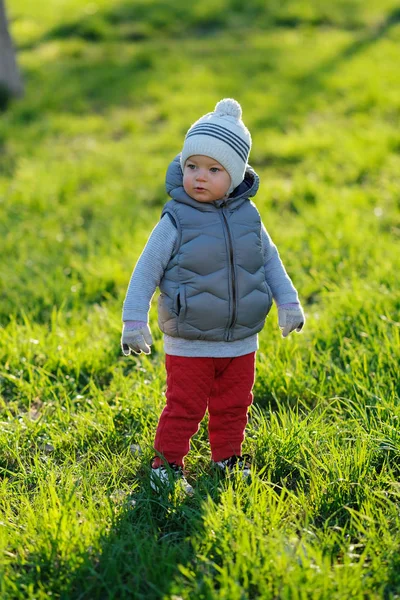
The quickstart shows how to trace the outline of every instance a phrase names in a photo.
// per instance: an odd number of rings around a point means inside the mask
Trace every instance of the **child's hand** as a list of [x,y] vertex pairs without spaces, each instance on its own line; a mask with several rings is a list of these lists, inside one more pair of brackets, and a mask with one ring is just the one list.
[[279,326],[282,331],[282,337],[287,337],[295,329],[298,333],[302,329],[305,322],[305,316],[302,308],[300,304],[296,303],[289,304],[285,304],[278,306],[278,318]]
[[[151,332],[148,323],[137,321],[135,322],[130,322],[124,324],[121,341],[122,353],[127,356],[132,352],[139,354],[142,352],[149,355],[151,351],[150,347],[153,342]],[[134,323],[133,327],[131,323]]]

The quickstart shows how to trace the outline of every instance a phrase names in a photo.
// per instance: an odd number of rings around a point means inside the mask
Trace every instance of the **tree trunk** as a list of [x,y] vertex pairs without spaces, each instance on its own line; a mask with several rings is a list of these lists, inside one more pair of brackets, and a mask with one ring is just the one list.
[[12,96],[21,96],[23,93],[23,84],[16,64],[15,53],[10,35],[8,29],[8,25],[5,8],[4,0],[0,0],[0,87],[4,87],[7,93],[8,93]]

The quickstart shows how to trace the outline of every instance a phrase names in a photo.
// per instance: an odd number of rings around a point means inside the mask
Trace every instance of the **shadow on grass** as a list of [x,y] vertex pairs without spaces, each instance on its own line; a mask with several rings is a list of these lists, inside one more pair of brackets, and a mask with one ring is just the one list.
[[[282,25],[292,28],[310,24],[305,17],[288,23],[272,10],[240,7],[234,3],[230,13],[216,14],[206,10],[202,18],[189,5],[157,3],[146,4],[117,4],[107,11],[99,11],[57,26],[29,46],[21,46],[20,50],[30,50],[44,42],[55,40],[79,39],[105,46],[101,52],[85,52],[84,47],[71,49],[67,53],[47,62],[45,72],[32,70],[27,73],[32,86],[41,88],[52,87],[43,98],[45,109],[78,112],[87,109],[100,111],[113,104],[142,103],[149,100],[148,82],[155,81],[169,89],[171,85],[170,78],[174,68],[174,55],[179,56],[179,35],[196,43],[196,38],[203,38],[213,34],[235,34],[235,14],[242,28],[241,33],[230,38],[230,44],[238,38],[238,52],[247,52],[245,38],[249,35],[243,27],[248,22],[254,28],[254,16],[259,17],[258,26],[264,27]],[[356,39],[340,52],[307,73],[292,78],[293,92],[288,94],[284,89],[277,110],[271,110],[254,124],[259,127],[282,126],[293,112],[293,105],[300,101],[306,111],[316,95],[324,89],[324,78],[343,62],[353,57],[385,36],[393,26],[400,22],[400,8],[391,11],[379,26],[371,27],[359,26],[355,35]],[[255,58],[252,51],[252,61],[246,60],[247,67],[253,72],[274,71],[279,59],[279,52],[275,57],[269,56],[267,65],[263,56]],[[232,78],[242,82],[244,65],[244,59],[228,64],[238,72],[232,72]],[[149,43],[153,40],[158,40],[164,37],[176,43],[160,54],[160,50]],[[25,107],[20,116],[28,122],[37,118],[38,107],[33,108]],[[108,42],[132,42],[131,49],[125,56]],[[195,51],[195,60],[206,62],[210,59],[202,51],[201,60]],[[330,25],[325,20],[317,20],[313,26]]]
[[294,89],[293,93],[283,95],[279,104],[279,111],[272,112],[256,122],[256,126],[261,127],[272,127],[278,124],[284,125],[284,118],[293,113],[293,106],[298,104],[301,101],[306,109],[309,107],[304,102],[305,95],[312,101],[318,93],[324,90],[324,83],[325,77],[332,73],[343,63],[351,59],[382,39],[388,34],[391,28],[400,23],[400,8],[397,7],[387,15],[384,21],[377,26],[362,29],[362,33],[357,34],[356,40],[352,42],[336,55],[323,62],[316,68],[307,73],[299,75],[293,79]]
[[127,497],[121,491],[122,499],[118,498],[118,491],[109,496],[110,509],[109,528],[102,527],[104,532],[94,548],[89,547],[82,553],[71,548],[67,555],[57,531],[42,550],[30,553],[28,559],[22,563],[16,562],[13,567],[21,594],[29,590],[29,598],[46,591],[46,598],[50,596],[67,600],[97,600],[133,598],[138,599],[152,599],[171,598],[181,585],[185,570],[190,569],[195,557],[192,539],[202,534],[206,503],[211,499],[218,503],[221,489],[216,479],[203,472],[197,477],[194,496],[188,496],[181,490],[159,496],[151,490],[148,481],[148,473],[141,472],[141,488]]
[[183,0],[168,1],[162,0],[146,1],[138,0],[133,3],[129,2],[112,5],[108,10],[98,11],[95,6],[90,6],[85,14],[80,17],[56,26],[39,39],[28,45],[20,46],[20,49],[31,49],[43,42],[54,39],[77,38],[92,42],[115,41],[142,41],[151,37],[180,38],[208,37],[228,29],[239,30],[245,27],[254,27],[254,23],[263,28],[279,27],[294,28],[305,25],[316,26],[344,27],[353,29],[363,27],[359,2],[350,1],[333,10],[322,6],[310,11],[305,10],[293,1],[288,0],[278,3],[267,3],[255,0],[245,3],[234,0],[227,0],[223,3],[205,2],[200,10]]
[[141,598],[145,599],[171,597],[177,589],[176,581],[181,572],[180,568],[186,569],[195,557],[192,542],[193,536],[201,535],[203,524],[203,513],[204,499],[208,495],[218,502],[219,490],[215,481],[205,474],[201,474],[197,479],[194,497],[187,496],[181,491],[169,495],[157,496],[150,488],[147,482],[141,490],[131,496],[116,518],[110,530],[102,539],[99,552],[94,555],[89,550],[84,557],[81,568],[73,574],[73,579],[65,596],[66,598],[80,600],[115,598]]

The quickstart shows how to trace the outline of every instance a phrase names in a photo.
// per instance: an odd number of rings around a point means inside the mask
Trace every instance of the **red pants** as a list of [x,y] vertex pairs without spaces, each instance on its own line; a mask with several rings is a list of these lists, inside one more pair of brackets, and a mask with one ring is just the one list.
[[[154,446],[156,450],[168,462],[183,466],[183,461],[190,448],[190,439],[197,431],[207,409],[209,413],[209,437],[213,461],[218,461],[234,455],[240,455],[247,419],[247,411],[253,400],[252,390],[255,374],[255,352],[243,356],[231,358],[200,358],[166,355],[167,385],[167,403],[159,419]],[[162,461],[159,457],[153,461],[153,467],[159,466]]]

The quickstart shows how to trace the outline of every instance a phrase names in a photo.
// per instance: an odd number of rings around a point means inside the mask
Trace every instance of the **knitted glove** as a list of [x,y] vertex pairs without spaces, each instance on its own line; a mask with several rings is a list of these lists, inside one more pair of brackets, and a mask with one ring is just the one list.
[[295,330],[298,332],[300,332],[305,322],[305,316],[302,308],[300,304],[296,303],[291,303],[289,304],[285,304],[278,306],[278,318],[279,326],[282,331],[282,337],[287,337],[291,332]]
[[122,353],[127,357],[132,352],[139,354],[142,352],[149,355],[151,351],[150,347],[153,342],[150,329],[147,323],[139,321],[128,321],[124,323],[121,341]]

